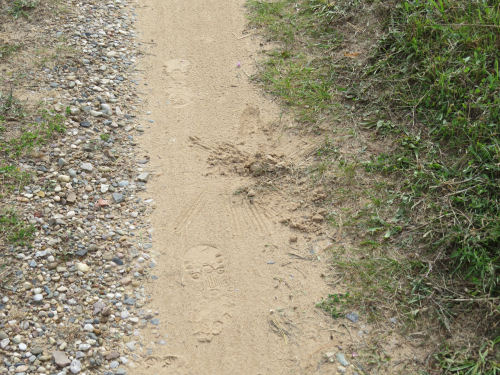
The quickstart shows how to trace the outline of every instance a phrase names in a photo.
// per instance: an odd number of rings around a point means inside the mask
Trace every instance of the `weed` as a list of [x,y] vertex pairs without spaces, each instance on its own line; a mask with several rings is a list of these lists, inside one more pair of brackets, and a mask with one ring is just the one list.
[[342,294],[340,293],[338,294],[331,294],[325,299],[316,304],[316,307],[321,309],[333,318],[336,319],[344,316],[344,308],[349,298],[349,293]]
[[4,45],[0,45],[0,61],[8,57],[18,50],[19,50],[21,46],[19,45],[6,44]]
[[34,235],[35,229],[32,225],[28,225],[22,220],[18,216],[14,211],[8,210],[0,213],[0,235],[4,238],[10,243],[14,245],[21,246],[25,246],[29,245]]
[[0,165],[0,199],[5,194],[14,190],[20,190],[31,181],[31,176],[28,172],[22,171],[17,166],[13,165]]
[[18,157],[25,152],[30,150],[34,147],[45,143],[53,137],[57,133],[62,133],[65,131],[64,122],[64,117],[59,114],[55,114],[46,110],[41,110],[35,122],[28,124],[21,129],[21,134],[6,141],[0,141],[0,152],[2,152],[10,157]]
[[[500,336],[497,336],[494,340],[489,340],[482,344],[477,353],[472,354],[468,351],[455,352],[446,347],[436,355],[436,360],[440,363],[441,367],[445,372],[445,374],[470,375],[478,374],[493,375],[497,375],[500,370],[500,360],[497,346],[500,342]],[[492,354],[497,356],[492,360],[488,360]]]
[[19,100],[15,97],[12,92],[6,95],[0,92],[0,121],[3,121],[9,119],[17,120],[23,118],[25,114],[22,106]]
[[105,142],[106,142],[110,139],[110,135],[107,133],[104,133],[100,134],[100,139]]
[[29,11],[35,8],[38,4],[38,2],[33,0],[14,0],[9,10],[9,13],[16,19],[23,17],[24,18],[28,18],[28,11]]

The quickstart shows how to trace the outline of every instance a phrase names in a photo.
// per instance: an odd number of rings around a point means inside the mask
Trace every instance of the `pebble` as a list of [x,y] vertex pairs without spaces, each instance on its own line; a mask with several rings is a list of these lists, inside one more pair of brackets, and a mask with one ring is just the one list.
[[113,192],[112,197],[115,203],[120,203],[124,201],[124,197],[123,194],[119,193],[114,193]]
[[69,366],[71,362],[65,353],[61,351],[56,351],[51,354],[56,365],[61,368],[65,367]]
[[82,368],[81,362],[77,359],[75,359],[71,362],[70,367],[70,369],[71,373],[76,374],[80,372]]
[[87,264],[79,262],[77,263],[76,264],[76,269],[81,272],[86,273],[90,270],[90,268]]
[[336,352],[336,357],[338,361],[341,365],[345,367],[349,366],[349,362],[346,359],[343,353],[338,352],[337,354]]
[[149,177],[149,173],[142,173],[138,175],[137,180],[138,181],[143,182],[147,182],[147,181]]
[[351,312],[346,314],[346,318],[352,322],[357,323],[359,319],[359,315],[358,314],[354,312]]
[[8,338],[6,338],[0,341],[0,348],[5,349],[10,343],[10,339]]
[[85,163],[81,163],[80,166],[81,169],[87,172],[92,172],[93,170],[94,169],[92,164],[88,162],[83,162]]

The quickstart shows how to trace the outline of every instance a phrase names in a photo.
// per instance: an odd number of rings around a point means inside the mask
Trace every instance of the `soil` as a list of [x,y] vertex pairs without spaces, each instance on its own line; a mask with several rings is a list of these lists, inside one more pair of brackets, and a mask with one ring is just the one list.
[[[158,313],[160,324],[144,331],[149,352],[132,374],[307,374],[364,373],[356,352],[372,333],[385,328],[368,324],[363,317],[356,323],[343,319],[334,321],[315,305],[328,294],[345,292],[346,287],[340,280],[331,280],[328,266],[329,252],[336,238],[327,224],[321,202],[325,195],[321,188],[306,187],[297,173],[320,141],[319,137],[298,135],[292,120],[282,115],[280,107],[250,82],[261,48],[258,37],[246,28],[244,1],[211,1],[143,0],[138,11],[138,33],[146,51],[138,67],[144,72],[141,87],[144,109],[153,113],[149,116],[153,121],[142,136],[142,148],[148,153],[154,176],[150,181],[146,197],[154,199],[156,207],[151,219],[154,231],[153,252],[156,256],[156,281],[148,286],[151,299],[149,307]],[[390,332],[385,348],[395,360],[393,369],[395,374],[414,360],[414,349]],[[344,369],[334,357],[340,351],[351,365]]]

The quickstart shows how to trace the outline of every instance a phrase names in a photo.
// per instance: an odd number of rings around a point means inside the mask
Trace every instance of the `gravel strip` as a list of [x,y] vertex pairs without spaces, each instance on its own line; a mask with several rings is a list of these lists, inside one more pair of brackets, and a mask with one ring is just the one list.
[[147,157],[139,155],[134,138],[142,132],[135,105],[139,103],[136,94],[138,82],[134,80],[134,66],[139,47],[135,39],[133,7],[122,1],[84,1],[67,2],[68,13],[53,22],[38,23],[38,31],[47,43],[65,38],[72,55],[53,67],[43,66],[29,75],[31,90],[43,96],[42,101],[46,107],[65,116],[65,133],[51,140],[21,160],[21,169],[34,175],[33,181],[21,191],[14,191],[10,198],[22,214],[36,229],[34,241],[30,247],[10,245],[0,252],[0,356],[0,374],[40,374],[73,373],[125,374],[144,349],[140,343],[139,328],[150,323],[156,314],[143,308],[146,301],[143,286],[154,266],[149,250],[151,246],[151,231],[147,223],[147,214],[153,207],[153,201],[140,194],[151,177],[147,170]]

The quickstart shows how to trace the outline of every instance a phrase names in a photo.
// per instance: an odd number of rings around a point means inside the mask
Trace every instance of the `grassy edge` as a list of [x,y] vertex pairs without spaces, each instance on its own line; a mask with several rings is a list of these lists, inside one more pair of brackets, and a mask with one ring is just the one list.
[[[409,169],[418,178],[422,171],[422,154],[428,151],[433,152],[425,167],[431,171],[441,166],[434,161],[438,157],[447,157],[455,163],[454,145],[445,142],[438,144],[430,133],[418,123],[427,120],[417,113],[421,102],[427,106],[435,105],[424,96],[416,97],[414,91],[408,90],[404,97],[410,105],[387,100],[387,87],[373,88],[374,77],[379,78],[377,71],[394,67],[367,60],[362,63],[341,65],[342,56],[332,65],[332,59],[344,39],[339,24],[360,14],[353,9],[366,6],[384,6],[376,1],[340,1],[333,3],[317,0],[264,2],[248,1],[249,15],[252,25],[263,28],[269,39],[280,43],[279,47],[269,53],[256,79],[269,92],[281,98],[284,105],[293,109],[299,121],[307,125],[314,125],[332,117],[341,108],[363,108],[365,112],[362,125],[376,134],[376,138],[390,138],[397,150],[394,158],[382,154],[361,165],[369,173],[381,173],[399,180],[401,185],[396,192],[396,200],[388,194],[379,198],[379,205],[391,202],[400,212],[378,209],[372,204],[364,218],[357,217],[358,213],[351,215],[351,230],[370,233],[364,244],[376,244],[368,252],[377,260],[368,267],[362,259],[353,259],[348,262],[334,261],[335,269],[346,271],[350,266],[372,271],[373,277],[390,282],[392,278],[384,277],[384,263],[391,262],[410,271],[405,274],[410,280],[401,291],[412,293],[412,302],[403,301],[404,314],[413,320],[431,304],[439,319],[441,328],[449,335],[453,327],[451,321],[461,314],[488,314],[491,325],[498,313],[496,293],[497,282],[490,278],[485,285],[481,279],[495,276],[499,258],[485,258],[485,263],[476,262],[481,268],[469,272],[471,260],[466,257],[474,256],[474,247],[470,248],[472,253],[454,251],[455,262],[451,265],[445,265],[449,252],[446,256],[438,249],[430,247],[410,259],[380,257],[381,248],[392,247],[425,249],[424,241],[414,240],[419,236],[438,242],[441,247],[453,248],[453,225],[443,225],[440,239],[438,230],[429,232],[428,227],[440,227],[444,220],[439,202],[428,206],[426,213],[433,219],[426,223],[409,213],[408,207],[413,208],[426,200],[433,182],[451,196],[463,193],[454,183],[460,175],[448,177],[443,173],[432,173],[433,180],[423,178],[419,181],[403,178]],[[487,374],[497,373],[498,359],[493,354],[497,349],[498,336],[473,343],[470,352],[448,347],[436,352],[435,361],[446,373],[466,374],[470,373]],[[379,111],[364,104],[377,92],[389,105],[391,111]],[[448,1],[430,2],[426,5],[438,8],[430,10],[442,16],[449,5]],[[449,278],[446,274],[451,272],[455,290],[450,294],[445,285],[435,283],[440,277]],[[404,20],[401,13],[390,13],[393,18],[380,22],[395,27]],[[387,38],[395,37],[386,31],[379,40],[378,46],[387,46]],[[370,301],[366,294],[350,299],[362,305]],[[410,108],[411,124],[401,120]],[[361,66],[371,68],[362,74],[357,72]],[[463,187],[468,193],[479,185],[475,185]],[[457,210],[451,210],[444,215],[457,216]],[[483,348],[485,343],[491,344],[486,356]],[[490,201],[492,207],[498,209],[498,201]],[[372,88],[367,88],[363,81],[370,81]],[[489,80],[490,87],[497,87],[495,81]],[[341,75],[348,69],[357,73]],[[383,61],[380,54],[381,47],[377,49],[379,61]],[[354,53],[344,53],[344,57],[353,57]],[[407,8],[409,16],[414,9]],[[448,189],[452,181],[453,191]],[[368,251],[361,243],[362,251]],[[380,106],[383,100],[376,100]]]

